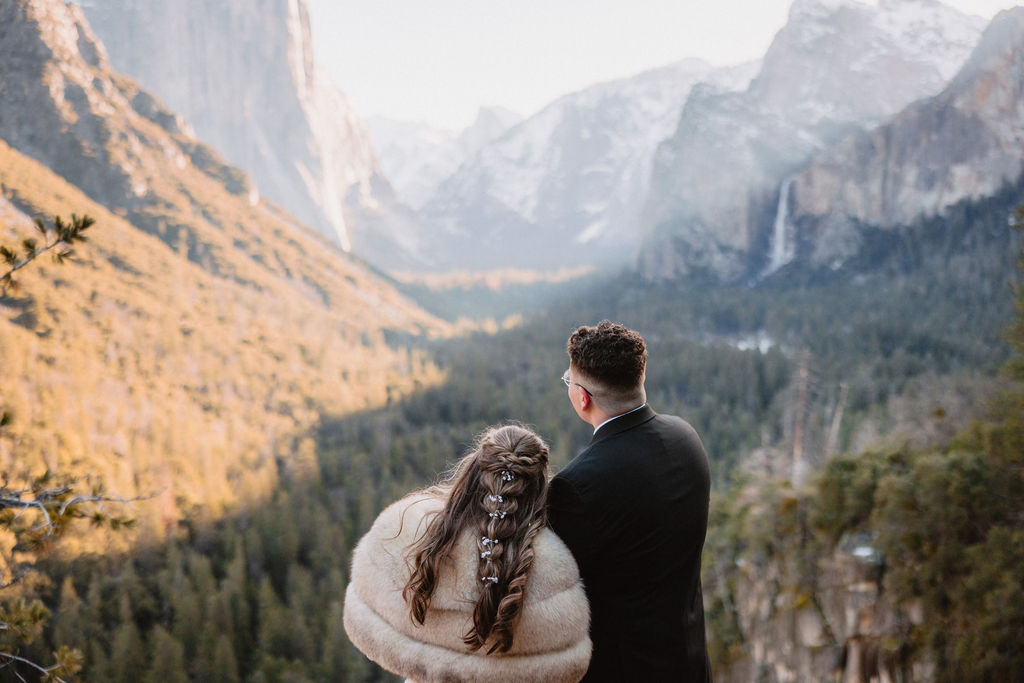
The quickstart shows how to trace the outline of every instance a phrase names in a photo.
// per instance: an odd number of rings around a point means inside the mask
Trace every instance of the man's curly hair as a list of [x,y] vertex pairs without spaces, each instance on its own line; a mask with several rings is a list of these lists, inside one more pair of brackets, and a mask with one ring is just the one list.
[[638,394],[642,387],[647,355],[645,342],[640,334],[621,325],[604,320],[596,326],[580,326],[567,340],[567,349],[571,366],[575,371],[589,379],[593,380],[615,400],[626,400]]

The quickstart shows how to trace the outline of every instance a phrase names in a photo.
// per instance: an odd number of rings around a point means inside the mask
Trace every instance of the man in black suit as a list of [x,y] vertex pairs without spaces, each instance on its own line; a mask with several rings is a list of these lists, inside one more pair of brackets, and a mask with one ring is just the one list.
[[644,384],[647,351],[641,335],[622,326],[605,321],[594,327],[579,327],[567,341],[570,366],[563,376],[575,413],[596,429],[589,445],[550,482],[548,509],[550,525],[576,557],[591,605],[593,657],[584,681],[644,681],[703,682],[711,680],[706,644],[700,576],[702,549],[706,534],[710,485],[708,461],[697,432],[681,418],[656,414],[646,403]]

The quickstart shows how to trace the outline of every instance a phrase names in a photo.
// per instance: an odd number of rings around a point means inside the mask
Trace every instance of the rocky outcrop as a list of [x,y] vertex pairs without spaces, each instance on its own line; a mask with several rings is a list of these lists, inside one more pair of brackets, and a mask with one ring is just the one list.
[[767,269],[781,185],[815,155],[863,127],[878,124],[912,102],[939,92],[969,55],[984,23],[931,0],[890,0],[874,6],[850,0],[796,0],[786,25],[777,35],[763,61],[763,67],[748,89],[738,93],[723,93],[710,88],[696,88],[685,105],[673,136],[659,147],[654,158],[650,198],[644,210],[644,225],[649,234],[639,259],[639,269],[651,279],[703,272],[718,278],[730,278]]
[[926,660],[910,662],[895,644],[921,617],[918,609],[897,609],[886,600],[881,587],[881,558],[865,537],[846,539],[844,546],[817,560],[813,585],[790,585],[777,563],[739,568],[734,596],[737,624],[743,641],[742,652],[728,667],[715,670],[715,680],[724,683],[745,683],[749,681],[836,681],[853,683],[882,680],[933,680],[934,666]]
[[191,122],[198,137],[212,145],[231,163],[249,172],[262,194],[346,249],[372,260],[388,262],[395,249],[393,244],[382,254],[363,247],[380,235],[367,234],[367,220],[378,220],[375,230],[387,229],[387,214],[402,213],[377,165],[366,128],[345,97],[315,65],[306,0],[260,0],[256,3],[239,0],[172,0],[152,3],[127,0],[85,0],[82,4],[95,30],[107,47],[113,67],[135,79]]
[[233,192],[257,201],[254,188],[247,175],[224,163],[216,152],[195,140],[188,125],[133,82],[112,71],[104,48],[90,29],[79,7],[70,3],[23,0],[0,1],[0,136],[19,151],[40,161],[104,205],[136,211],[152,200],[152,186],[169,168],[182,169],[189,164]]
[[961,200],[994,195],[1004,184],[1016,181],[1024,171],[1024,7],[997,14],[962,70],[938,96],[913,104],[885,125],[857,134],[817,158],[793,179],[789,223],[795,228],[797,241],[812,264],[837,267],[855,253],[861,244],[860,224],[891,230],[923,218],[938,215]]
[[648,190],[651,157],[657,144],[670,134],[691,86],[708,78],[734,88],[744,87],[754,73],[752,67],[716,70],[698,60],[690,60],[625,79],[601,84],[561,98],[481,149],[476,156],[443,182],[422,210],[436,240],[433,247],[440,265],[471,264],[476,268],[511,266],[552,270],[565,266],[626,261],[638,242],[638,217]]

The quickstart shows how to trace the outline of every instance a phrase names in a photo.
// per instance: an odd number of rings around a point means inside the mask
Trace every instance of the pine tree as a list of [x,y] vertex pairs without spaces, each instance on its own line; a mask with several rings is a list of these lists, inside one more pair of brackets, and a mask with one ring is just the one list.
[[109,662],[109,668],[112,681],[119,683],[134,683],[143,679],[147,671],[147,651],[143,640],[133,620],[129,618],[118,626],[114,636]]
[[59,617],[56,621],[53,640],[56,643],[74,648],[82,648],[88,643],[89,625],[84,614],[85,605],[75,590],[71,576],[66,576],[61,586],[58,611]]
[[230,638],[226,635],[221,635],[218,639],[215,647],[211,680],[220,681],[224,683],[239,683],[239,679],[238,668],[234,650],[232,646]]
[[181,643],[159,625],[153,629],[150,637],[152,645],[152,661],[143,683],[190,683],[185,671],[184,653]]
[[287,610],[281,603],[269,579],[265,577],[260,585],[259,592],[257,617],[259,624],[259,649],[263,655],[288,657],[291,647],[292,628]]

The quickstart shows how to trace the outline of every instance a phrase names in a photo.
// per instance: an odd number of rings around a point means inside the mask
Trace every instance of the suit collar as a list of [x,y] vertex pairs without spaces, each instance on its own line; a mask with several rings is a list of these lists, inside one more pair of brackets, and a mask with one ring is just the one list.
[[618,434],[640,425],[654,418],[657,415],[649,405],[644,405],[642,408],[615,418],[601,426],[593,436],[589,444],[592,445]]

